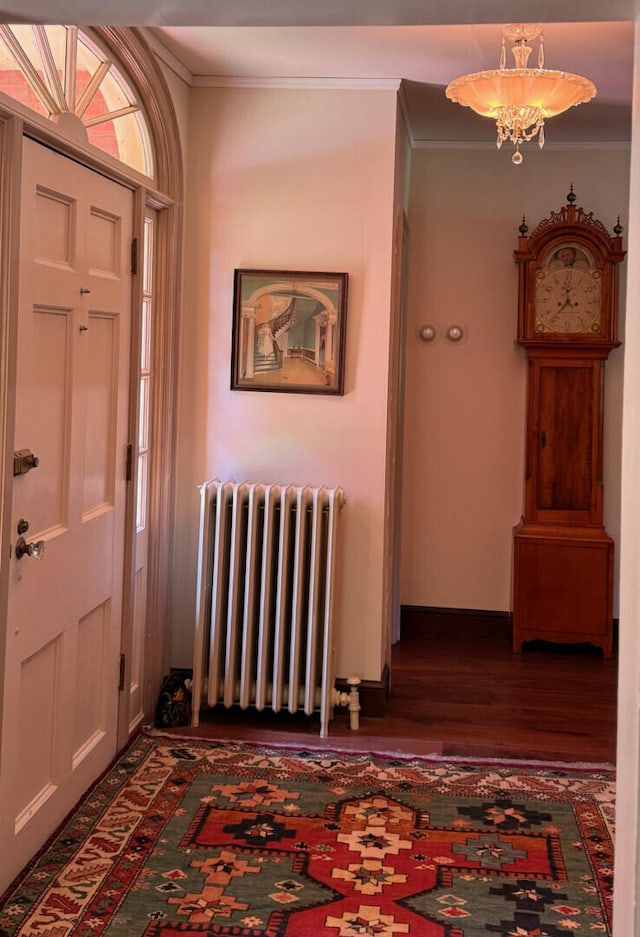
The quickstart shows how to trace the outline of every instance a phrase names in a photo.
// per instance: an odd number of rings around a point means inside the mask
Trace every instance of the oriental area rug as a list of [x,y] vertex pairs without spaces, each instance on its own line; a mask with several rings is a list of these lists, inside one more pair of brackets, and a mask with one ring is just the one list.
[[555,937],[611,933],[614,789],[613,769],[512,762],[482,763],[435,757],[395,757],[257,746],[141,734],[90,792],[4,898],[0,907],[0,936],[7,937],[195,937],[221,935],[240,937],[492,937]]

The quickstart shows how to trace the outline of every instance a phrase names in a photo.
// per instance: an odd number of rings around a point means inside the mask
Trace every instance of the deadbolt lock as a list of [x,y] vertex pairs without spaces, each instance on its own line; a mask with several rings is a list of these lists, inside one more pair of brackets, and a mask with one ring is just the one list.
[[13,467],[13,475],[16,476],[27,474],[31,469],[39,467],[39,459],[28,449],[14,450]]

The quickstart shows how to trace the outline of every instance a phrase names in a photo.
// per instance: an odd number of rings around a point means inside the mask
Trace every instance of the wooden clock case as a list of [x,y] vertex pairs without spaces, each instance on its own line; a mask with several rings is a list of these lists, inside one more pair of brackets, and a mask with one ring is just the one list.
[[[590,642],[610,657],[612,649],[613,583],[614,544],[603,527],[603,424],[604,366],[610,352],[620,344],[617,338],[618,296],[618,266],[624,257],[619,222],[611,236],[603,224],[578,206],[572,186],[565,206],[542,221],[529,236],[524,219],[514,256],[519,268],[518,343],[526,350],[528,362],[524,515],[514,530],[513,605],[513,650],[521,652],[523,643],[535,639],[566,644]],[[565,329],[551,330],[541,314],[539,288],[550,268],[550,260],[565,245],[570,245],[590,258],[592,279],[599,289],[599,308],[586,325],[569,324],[572,292],[567,288]]]

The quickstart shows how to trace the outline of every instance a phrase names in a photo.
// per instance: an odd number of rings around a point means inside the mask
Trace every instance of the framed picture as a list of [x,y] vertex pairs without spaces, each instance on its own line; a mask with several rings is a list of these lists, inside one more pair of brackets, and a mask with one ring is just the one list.
[[328,394],[342,395],[344,391],[344,363],[348,274],[235,269],[234,280],[231,389],[276,392]]

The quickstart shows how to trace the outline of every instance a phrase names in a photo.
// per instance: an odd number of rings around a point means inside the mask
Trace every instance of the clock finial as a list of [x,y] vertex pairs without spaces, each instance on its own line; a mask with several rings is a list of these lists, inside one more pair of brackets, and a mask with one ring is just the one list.
[[573,185],[573,183],[571,183],[569,192],[567,195],[567,201],[570,205],[571,204],[575,203],[577,197],[574,192]]
[[619,237],[622,235],[624,229],[620,222],[620,216],[618,216],[616,225],[614,226],[613,231],[616,236]]
[[518,229],[522,237],[525,237],[528,232],[528,227],[526,223],[525,217],[523,214],[522,221]]

